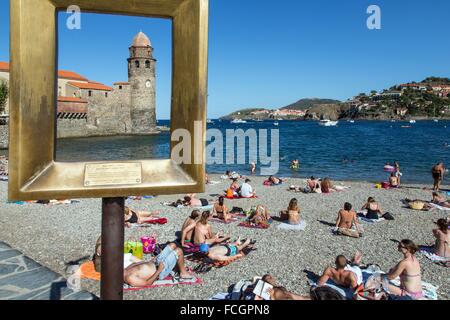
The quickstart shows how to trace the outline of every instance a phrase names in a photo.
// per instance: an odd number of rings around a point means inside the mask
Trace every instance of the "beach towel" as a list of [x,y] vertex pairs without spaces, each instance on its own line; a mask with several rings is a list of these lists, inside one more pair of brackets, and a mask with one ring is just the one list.
[[373,219],[369,219],[365,217],[359,216],[359,221],[369,223],[375,223],[383,221],[387,221],[386,220],[385,218]]
[[169,275],[169,276],[162,280],[158,280],[153,283],[154,284],[150,286],[140,287],[133,287],[126,284],[124,284],[123,289],[124,287],[124,291],[136,291],[156,288],[161,287],[168,287],[182,285],[190,285],[201,284],[202,280],[198,277],[192,276],[192,279],[186,279],[181,280],[178,276],[174,277]]
[[194,244],[195,243],[186,242],[184,247],[183,248],[183,252],[186,256],[186,254],[191,254],[198,253],[200,249],[200,245]]
[[222,300],[229,300],[229,293],[225,292],[223,293],[218,293],[216,294],[207,300],[217,301],[220,300],[224,301]]
[[198,207],[194,207],[194,209],[196,209],[204,211],[212,210],[213,209],[213,205],[208,205],[206,206]]
[[193,269],[196,273],[205,273],[209,271],[213,268],[218,269],[227,266],[236,261],[247,256],[251,251],[256,250],[255,248],[245,248],[242,252],[245,256],[238,256],[232,257],[233,259],[226,261],[216,261],[211,259],[207,257],[203,254],[199,252],[189,256],[186,256],[185,259],[191,262],[199,264]]
[[212,222],[213,222],[225,224],[230,224],[234,222],[238,221],[238,218],[231,218],[226,222],[222,219],[215,217],[214,217],[209,220]]
[[252,199],[259,198],[255,195],[251,197],[245,197],[237,196],[229,197],[225,194],[224,196],[225,198],[230,200],[239,199]]
[[85,279],[89,279],[93,280],[100,281],[100,273],[95,270],[95,267],[93,261],[89,261],[84,263],[80,266],[80,277]]
[[280,223],[282,224],[278,225],[278,229],[282,230],[297,231],[304,231],[306,227],[306,223],[303,219],[298,225],[293,225],[286,223]]
[[243,227],[249,228],[264,229],[268,229],[270,226],[271,221],[268,222],[270,223],[262,223],[258,224],[247,221],[246,221],[239,223],[238,226]]
[[219,181],[211,181],[207,184],[211,185],[215,185],[220,184],[223,182]]
[[420,246],[420,253],[421,253],[427,258],[434,263],[438,264],[438,265],[446,267],[450,267],[450,258],[447,258],[439,256],[434,253],[434,247],[432,246]]

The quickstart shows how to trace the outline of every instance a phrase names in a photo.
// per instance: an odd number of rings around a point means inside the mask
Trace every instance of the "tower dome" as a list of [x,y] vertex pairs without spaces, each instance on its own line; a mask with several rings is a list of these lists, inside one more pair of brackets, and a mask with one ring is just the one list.
[[151,43],[149,38],[143,32],[139,32],[134,38],[132,44],[133,47],[146,47],[151,46]]

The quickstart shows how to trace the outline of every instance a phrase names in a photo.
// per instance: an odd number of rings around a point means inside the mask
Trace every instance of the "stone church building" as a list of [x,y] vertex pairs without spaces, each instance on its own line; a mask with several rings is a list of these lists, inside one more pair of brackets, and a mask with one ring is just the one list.
[[[61,70],[58,73],[57,130],[58,128],[58,138],[96,136],[121,135],[146,135],[158,133],[156,126],[156,77],[155,73],[156,61],[153,56],[153,48],[149,39],[144,33],[139,32],[134,38],[129,50],[128,67],[128,82],[115,82],[112,87],[90,80],[74,72]],[[9,81],[9,64],[5,62],[0,62],[0,81]],[[7,102],[6,114],[9,108]]]

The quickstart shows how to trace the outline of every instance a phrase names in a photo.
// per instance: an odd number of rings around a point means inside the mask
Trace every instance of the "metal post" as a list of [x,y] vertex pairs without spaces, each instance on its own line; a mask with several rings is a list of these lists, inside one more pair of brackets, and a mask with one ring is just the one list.
[[100,295],[102,300],[123,300],[123,263],[124,241],[124,212],[125,198],[102,198],[102,236],[101,257],[101,284]]

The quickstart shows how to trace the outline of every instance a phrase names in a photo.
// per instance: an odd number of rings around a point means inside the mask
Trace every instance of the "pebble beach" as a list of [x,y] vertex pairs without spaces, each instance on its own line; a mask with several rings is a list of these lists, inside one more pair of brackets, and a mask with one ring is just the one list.
[[[256,250],[245,257],[221,269],[214,269],[200,276],[203,284],[184,286],[158,288],[125,293],[124,299],[204,300],[220,292],[226,292],[229,286],[243,279],[248,279],[270,273],[277,279],[279,284],[298,294],[307,295],[309,288],[305,270],[319,274],[328,266],[332,265],[336,256],[343,253],[350,259],[356,250],[363,253],[362,264],[377,264],[386,272],[403,258],[393,240],[410,239],[419,245],[432,245],[434,241],[432,230],[437,219],[448,217],[449,211],[434,210],[429,212],[415,211],[405,207],[400,200],[405,198],[431,200],[430,185],[404,185],[399,189],[376,189],[373,182],[334,182],[334,184],[349,186],[349,190],[327,194],[306,194],[287,191],[290,185],[305,186],[305,179],[291,178],[283,185],[270,187],[263,186],[264,177],[250,177],[258,199],[224,200],[229,209],[234,206],[246,209],[259,204],[267,206],[271,215],[277,216],[280,210],[286,209],[291,198],[298,198],[301,210],[301,218],[307,223],[305,231],[286,231],[277,229],[280,222],[274,221],[268,230],[240,228],[237,221],[227,225],[211,221],[214,231],[222,231],[234,239],[238,237],[256,239]],[[7,182],[0,182],[0,240],[16,248],[39,263],[64,276],[68,265],[74,262],[87,260],[92,256],[95,244],[101,230],[101,199],[81,199],[76,203],[51,206],[31,203],[19,204],[7,203]],[[126,229],[125,240],[134,240],[146,235],[156,235],[159,243],[175,240],[177,232],[192,209],[167,207],[161,202],[174,201],[184,195],[171,195],[139,200],[127,200],[126,205],[136,210],[158,211],[168,220],[168,224],[141,228],[135,227]],[[362,224],[365,231],[362,238],[356,239],[333,235],[331,231],[339,210],[345,202],[351,202],[357,211],[370,196],[375,198],[384,210],[392,213],[396,220]],[[439,299],[450,299],[450,273],[446,268],[433,263],[418,252],[417,256],[421,263],[423,280],[439,287],[438,291]],[[210,179],[219,183],[206,186],[205,193],[197,195],[214,201],[229,185],[229,180],[222,181],[219,175],[211,175]],[[82,279],[82,288],[98,296],[100,292],[100,282]],[[444,184],[443,189],[449,190],[449,184]],[[195,266],[190,261],[187,266]]]

